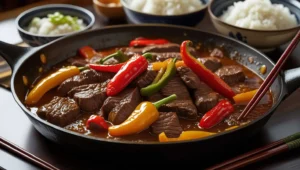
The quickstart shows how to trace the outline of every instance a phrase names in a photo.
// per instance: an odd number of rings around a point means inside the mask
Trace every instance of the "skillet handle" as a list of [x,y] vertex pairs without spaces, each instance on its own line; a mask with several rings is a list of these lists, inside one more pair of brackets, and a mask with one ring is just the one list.
[[[16,64],[23,55],[24,57],[24,54],[31,50],[31,48],[25,47],[21,47],[5,43],[5,42],[0,41],[0,56],[4,58],[12,70],[14,70]],[[7,65],[5,64],[1,64],[0,67],[0,71],[1,69],[0,75],[2,75],[0,81],[0,87],[2,87],[8,90],[10,90],[10,79],[11,71]],[[2,59],[0,59],[0,62],[3,62]]]
[[284,80],[286,84],[286,89],[289,95],[290,94],[292,93],[300,87],[300,66],[299,68],[289,69],[291,70],[286,70],[284,73]]
[[10,66],[13,71],[14,69],[14,68],[19,59],[25,54],[32,49],[28,47],[22,47],[9,44],[8,44],[4,42],[0,41],[0,56],[2,56]]

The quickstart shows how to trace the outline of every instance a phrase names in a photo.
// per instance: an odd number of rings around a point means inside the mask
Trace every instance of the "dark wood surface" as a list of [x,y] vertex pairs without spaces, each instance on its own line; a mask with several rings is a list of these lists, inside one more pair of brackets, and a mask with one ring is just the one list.
[[[101,161],[101,156],[106,156],[100,153],[93,159],[85,155],[82,155],[73,151],[65,150],[58,145],[47,140],[37,132],[31,124],[29,120],[14,101],[10,91],[0,88],[0,136],[18,145],[26,150],[63,170],[68,169],[98,169],[104,162]],[[216,154],[216,159],[206,164],[209,166],[229,158],[274,141],[300,131],[300,88],[284,100],[267,124],[259,133],[246,143],[243,143],[244,147],[242,149],[234,150],[225,157],[219,157]],[[300,169],[300,162],[299,149],[294,151],[285,153],[268,159],[268,160],[263,161],[249,166],[244,169]],[[0,148],[0,167],[10,170],[19,169],[25,170],[40,169],[26,162],[25,162],[14,155]],[[296,68],[294,67],[300,66],[300,56],[296,55],[300,53],[300,48],[298,47],[294,52],[285,67],[285,69]],[[125,21],[110,21],[101,16],[98,16],[94,28],[102,27],[107,25],[128,23]],[[205,18],[196,28],[207,31],[216,32],[211,23],[207,14]],[[268,54],[275,62],[286,46],[282,46],[274,52]],[[88,9],[93,10],[90,6]],[[201,159],[199,163],[201,165]]]

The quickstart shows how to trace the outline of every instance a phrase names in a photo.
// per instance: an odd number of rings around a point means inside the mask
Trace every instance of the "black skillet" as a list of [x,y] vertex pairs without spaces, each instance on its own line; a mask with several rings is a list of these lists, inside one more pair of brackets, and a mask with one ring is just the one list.
[[[62,128],[49,123],[32,113],[25,107],[23,103],[28,87],[23,84],[22,77],[27,76],[30,85],[39,74],[38,70],[42,66],[46,71],[56,64],[76,54],[78,48],[87,45],[99,50],[111,47],[127,46],[129,41],[137,37],[162,37],[178,43],[188,39],[194,42],[201,42],[205,45],[210,45],[223,46],[232,56],[237,54],[240,56],[238,61],[262,77],[264,79],[274,65],[274,63],[263,54],[252,48],[235,40],[222,36],[210,33],[203,32],[195,29],[184,27],[164,25],[120,25],[87,32],[60,39],[40,47],[34,48],[24,48],[15,46],[0,42],[0,53],[6,60],[12,68],[11,91],[17,103],[28,117],[37,131],[50,140],[65,147],[76,148],[76,150],[85,151],[108,152],[115,155],[114,157],[133,159],[132,155],[140,160],[144,159],[144,155],[154,154],[155,158],[164,159],[195,159],[194,155],[197,155],[196,159],[204,156],[207,158],[216,154],[223,154],[229,149],[233,149],[235,144],[252,136],[260,130],[269,119],[276,108],[284,98],[300,86],[300,68],[287,71],[277,78],[271,88],[274,98],[274,105],[270,110],[258,119],[248,124],[231,131],[220,133],[214,136],[197,140],[171,143],[147,142],[140,143],[136,142],[117,141],[86,136],[66,130]],[[267,65],[268,71],[265,75],[261,75],[258,70],[261,64]],[[47,58],[47,62],[44,66],[40,59],[40,54],[45,54]],[[252,64],[248,62],[248,57],[253,57],[255,62]],[[104,159],[103,157],[98,159]]]

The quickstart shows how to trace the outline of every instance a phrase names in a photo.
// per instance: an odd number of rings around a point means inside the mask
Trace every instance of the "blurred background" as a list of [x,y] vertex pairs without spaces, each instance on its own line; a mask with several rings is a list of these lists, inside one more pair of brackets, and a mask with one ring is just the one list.
[[55,3],[64,3],[79,4],[83,4],[81,5],[88,4],[92,4],[92,0],[1,0],[0,3],[0,12],[3,12],[17,8],[27,5],[33,4],[39,2],[41,2],[38,4]]

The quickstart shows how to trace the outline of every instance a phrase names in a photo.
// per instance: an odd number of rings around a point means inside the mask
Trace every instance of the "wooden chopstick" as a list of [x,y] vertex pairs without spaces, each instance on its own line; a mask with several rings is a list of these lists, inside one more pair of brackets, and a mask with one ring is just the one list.
[[254,150],[241,155],[214,166],[210,168],[208,168],[208,170],[219,169],[221,169],[229,165],[247,158],[254,156],[254,155],[262,153],[271,149],[287,143],[291,142],[295,140],[300,139],[300,132],[299,132],[292,135],[286,137],[277,141],[273,142],[269,144]]
[[31,154],[17,146],[6,140],[1,137],[0,138],[0,146],[1,146],[7,149],[15,154],[16,154],[25,159],[45,169],[50,170],[59,170],[59,169],[50,164],[39,158]]
[[235,169],[243,167],[252,163],[257,162],[275,155],[280,153],[300,147],[300,132],[294,134],[280,140],[274,142],[262,147],[246,153],[239,156],[216,165],[207,169],[208,170],[221,170],[219,169],[226,170]]
[[297,46],[300,40],[300,29],[297,34],[284,52],[280,58],[263,83],[257,92],[247,105],[240,115],[239,114],[238,120],[240,120],[243,118],[247,117],[252,110],[259,102],[269,89],[270,87],[273,83],[280,71],[283,66],[290,55]]

